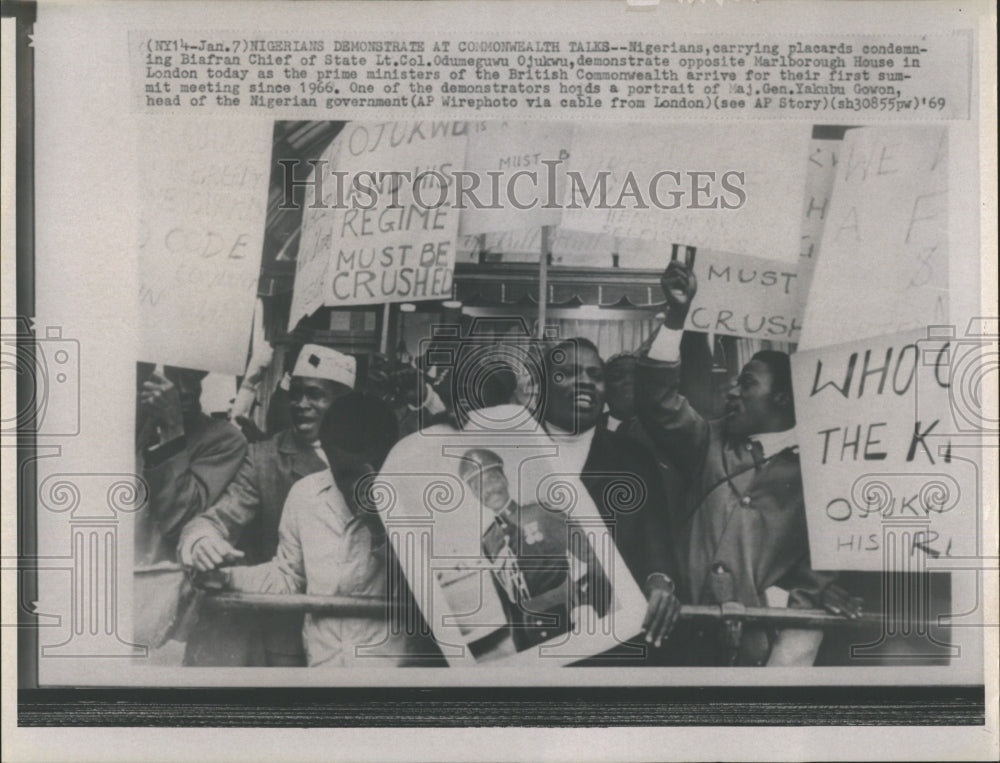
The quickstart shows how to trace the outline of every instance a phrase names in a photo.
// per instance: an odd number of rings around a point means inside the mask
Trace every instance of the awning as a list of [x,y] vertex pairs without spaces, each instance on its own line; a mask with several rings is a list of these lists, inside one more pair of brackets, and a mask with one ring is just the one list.
[[[663,307],[665,303],[660,285],[661,271],[605,268],[574,268],[550,266],[548,271],[547,304],[559,308],[590,306],[618,309],[649,309]],[[533,263],[457,263],[455,269],[455,298],[470,307],[486,307],[537,306],[539,299],[539,267]],[[294,263],[286,263],[287,272],[281,273],[274,267],[260,281],[258,295],[269,297],[291,293],[294,276]]]

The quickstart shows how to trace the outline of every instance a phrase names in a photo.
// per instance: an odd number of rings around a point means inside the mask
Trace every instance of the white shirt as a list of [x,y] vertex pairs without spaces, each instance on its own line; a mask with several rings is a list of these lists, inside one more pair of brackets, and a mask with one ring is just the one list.
[[550,423],[546,423],[545,427],[551,439],[558,447],[558,454],[556,458],[561,473],[580,475],[589,454],[596,427],[591,428],[579,434],[574,434],[556,427]]
[[678,362],[680,358],[680,349],[683,331],[671,329],[661,326],[653,340],[648,351],[648,359],[664,362]]
[[322,461],[322,462],[328,466],[330,465],[327,457],[325,452],[322,447],[320,441],[315,441],[312,445],[313,450],[315,451],[317,455]]
[[797,450],[797,437],[795,427],[778,432],[770,432],[751,435],[748,439],[757,442],[761,447],[764,459],[768,459],[789,448]]

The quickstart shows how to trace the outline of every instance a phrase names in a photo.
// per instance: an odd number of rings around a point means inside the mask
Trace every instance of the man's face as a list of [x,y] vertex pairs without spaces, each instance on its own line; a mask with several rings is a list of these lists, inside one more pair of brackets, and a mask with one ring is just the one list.
[[181,413],[184,418],[189,418],[198,414],[201,410],[200,396],[202,391],[201,379],[203,375],[199,372],[184,368],[165,366],[164,374],[177,388],[181,409]]
[[483,505],[495,512],[499,512],[507,506],[510,501],[509,488],[506,477],[500,464],[491,464],[476,469],[466,478],[466,482],[473,494],[478,497]]
[[767,365],[758,360],[752,360],[744,367],[726,395],[725,422],[727,433],[734,437],[740,438],[771,431],[780,431],[784,418],[784,412],[776,402],[772,387],[772,375]]
[[620,358],[606,367],[607,402],[611,415],[622,421],[629,419],[634,415],[634,382],[635,360],[631,358]]
[[319,438],[320,426],[327,411],[335,399],[350,391],[347,387],[327,379],[296,376],[292,378],[289,391],[290,415],[296,438],[303,444],[311,444]]
[[547,383],[547,395],[545,414],[547,421],[562,429],[574,432],[587,431],[596,425],[605,404],[605,383],[603,362],[596,352],[585,346],[569,345],[555,350],[551,355]]

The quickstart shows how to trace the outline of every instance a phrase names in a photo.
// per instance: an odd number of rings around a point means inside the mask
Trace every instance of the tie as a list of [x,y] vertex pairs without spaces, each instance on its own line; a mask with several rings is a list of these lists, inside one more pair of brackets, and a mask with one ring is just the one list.
[[316,440],[312,445],[314,451],[326,466],[330,466],[328,459],[325,452],[322,447],[320,442]]
[[763,448],[759,441],[755,440],[749,440],[751,455],[754,461],[755,468],[759,469],[763,464],[765,460],[764,457]]

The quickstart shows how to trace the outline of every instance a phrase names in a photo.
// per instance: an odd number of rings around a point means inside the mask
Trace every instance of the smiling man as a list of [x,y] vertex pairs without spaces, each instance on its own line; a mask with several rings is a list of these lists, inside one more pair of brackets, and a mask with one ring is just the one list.
[[[254,564],[269,560],[275,555],[282,509],[293,483],[302,478],[327,469],[327,458],[319,443],[321,423],[337,400],[350,394],[355,382],[355,359],[327,347],[309,344],[303,347],[294,366],[289,392],[289,410],[291,426],[267,440],[251,444],[242,465],[225,492],[210,509],[187,524],[181,534],[178,553],[181,562],[203,573],[237,561]],[[219,612],[202,617],[189,638],[185,664],[204,666],[229,665],[305,665],[302,643],[302,615]]]
[[566,474],[577,474],[604,520],[612,529],[620,556],[647,596],[647,609],[643,623],[646,644],[660,647],[673,625],[679,605],[671,575],[673,566],[665,520],[669,496],[664,495],[653,457],[638,444],[624,435],[597,426],[604,410],[606,393],[604,364],[595,345],[587,339],[577,338],[556,343],[546,351],[542,414],[544,428],[559,449],[558,468]]
[[[668,308],[664,323],[641,356],[636,371],[636,411],[652,439],[678,467],[687,484],[683,513],[672,524],[688,528],[689,540],[684,584],[686,596],[695,604],[739,603],[748,606],[826,607],[830,611],[854,616],[861,603],[833,584],[833,574],[815,572],[810,565],[803,492],[797,445],[789,358],[784,352],[759,351],[744,367],[727,395],[723,419],[706,421],[679,392],[681,335],[685,317],[697,290],[696,278],[688,266],[673,260],[664,273],[662,285]],[[812,665],[822,638],[822,631],[787,631],[775,633],[761,626],[746,626],[739,632],[734,629],[691,631],[684,640],[692,662],[703,664],[770,665]]]

